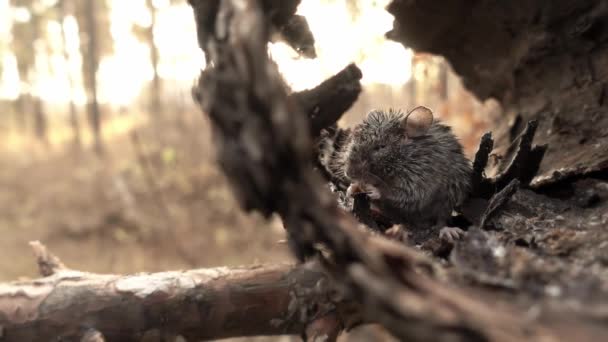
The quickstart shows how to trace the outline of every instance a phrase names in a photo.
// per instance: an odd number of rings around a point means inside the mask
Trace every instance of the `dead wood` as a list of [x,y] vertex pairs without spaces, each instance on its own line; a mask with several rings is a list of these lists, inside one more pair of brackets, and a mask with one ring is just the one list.
[[[322,272],[313,264],[297,266],[277,264],[230,268],[219,268],[126,275],[101,275],[54,267],[52,274],[39,279],[0,284],[0,337],[3,342],[22,341],[140,341],[147,335],[181,336],[189,340],[214,339],[239,336],[299,334],[306,332],[311,336],[338,335],[346,321],[352,320],[344,310],[336,311],[338,301],[331,300],[332,293]],[[39,243],[34,243],[39,264],[63,264]]]
[[533,146],[532,142],[535,136],[538,123],[535,121],[530,121],[520,136],[515,139],[511,145],[513,147],[512,158],[507,164],[504,160],[495,166],[502,171],[491,178],[486,175],[489,157],[494,145],[494,141],[492,137],[491,133],[486,133],[481,139],[478,151],[477,150],[473,164],[473,170],[471,178],[472,189],[471,196],[475,198],[481,198],[488,199],[504,189],[516,179],[522,187],[527,187],[539,170],[539,166],[543,159],[544,154],[546,150],[546,146]]
[[519,180],[522,186],[528,186],[537,173],[547,147],[546,145],[538,146],[532,146],[532,142],[534,138],[538,124],[538,122],[534,120],[529,122],[519,138],[513,142],[518,142],[517,149],[515,150],[513,158],[509,164],[505,165],[504,171],[497,175],[495,181],[496,189],[502,189],[515,179]]
[[[387,7],[396,19],[389,37],[417,50],[445,56],[467,87],[482,100],[495,97],[504,107],[504,116],[497,118],[493,126],[494,146],[490,143],[490,136],[484,137],[475,166],[478,187],[473,190],[485,200],[516,177],[529,188],[516,190],[507,201],[500,201],[502,208],[483,222],[494,231],[471,230],[464,241],[456,245],[449,259],[454,269],[471,283],[495,289],[505,298],[531,306],[550,300],[553,307],[590,322],[605,320],[608,303],[606,288],[608,281],[605,253],[608,200],[608,139],[608,118],[605,114],[608,52],[608,3],[599,0],[582,2],[554,1],[549,4],[540,0],[503,2],[454,0],[446,1],[394,1]],[[504,162],[488,172],[485,165],[492,147],[492,154]],[[487,182],[483,171],[496,176],[497,182]],[[482,201],[474,204],[479,208],[487,208],[486,202]]]
[[418,51],[444,56],[462,79],[465,86],[481,100],[492,98],[500,100],[506,114],[495,123],[493,129],[498,154],[508,157],[509,146],[525,127],[525,122],[538,119],[538,132],[534,140],[537,145],[548,145],[538,173],[532,181],[532,186],[540,187],[586,175],[606,175],[608,165],[608,117],[605,113],[608,76],[608,9],[608,2],[601,0],[580,1],[558,0],[550,2],[540,0],[520,0],[504,2],[457,0],[402,1],[394,0],[387,8],[395,17],[394,28],[387,34],[390,38]]
[[471,193],[476,195],[482,197],[492,192],[491,185],[486,183],[488,183],[485,174],[485,170],[488,164],[489,156],[492,151],[494,143],[491,133],[487,133],[482,136],[478,150],[475,155],[473,163],[473,169],[471,179],[471,184],[472,186]]
[[500,209],[510,200],[512,196],[519,187],[520,183],[518,179],[513,179],[509,184],[491,198],[482,216],[479,224],[479,228],[484,228],[487,221],[493,217],[497,212]]
[[335,124],[342,115],[349,109],[359,96],[361,89],[360,79],[362,78],[362,74],[359,68],[354,64],[350,64],[341,71],[314,88],[295,93],[291,95],[291,100],[295,101],[300,107],[303,112],[308,113],[312,136],[317,136],[321,130]]
[[[284,41],[303,56],[307,58],[315,58],[316,54],[314,37],[308,25],[306,18],[295,13],[301,0],[263,0],[260,5],[267,19],[268,17],[269,28],[277,38]],[[195,15],[217,10],[221,0],[188,0],[189,4],[195,9]],[[204,48],[200,43],[204,39],[204,35],[215,25],[215,17],[206,18],[200,17],[195,20],[200,21],[203,26],[198,28],[199,45]]]
[[523,133],[511,145],[518,147],[513,151],[513,156],[509,163],[503,162],[495,165],[503,171],[491,178],[486,175],[488,160],[494,144],[491,134],[487,133],[483,136],[473,162],[473,170],[471,178],[471,193],[468,199],[461,208],[464,215],[470,222],[480,228],[484,228],[488,219],[494,215],[504,206],[519,187],[528,187],[533,178],[537,174],[547,146],[533,146],[532,142],[534,138],[537,126],[537,121],[529,121]]
[[303,56],[309,58],[316,58],[315,42],[314,37],[308,25],[308,23],[305,17],[298,15],[293,15],[284,27],[280,31],[281,35],[288,45],[289,45]]
[[[224,0],[217,9],[197,14],[197,18],[215,18],[216,25],[203,33],[202,46],[214,66],[203,71],[196,91],[203,111],[210,118],[218,148],[219,161],[243,207],[248,210],[256,210],[266,215],[280,213],[296,245],[303,249],[314,249],[320,243],[323,264],[335,283],[348,295],[358,299],[363,306],[364,317],[378,321],[402,340],[498,341],[535,340],[551,341],[568,340],[575,335],[583,339],[599,338],[606,330],[596,323],[585,321],[573,313],[565,313],[546,308],[533,317],[525,314],[527,309],[495,295],[487,289],[465,285],[455,286],[457,276],[441,277],[440,267],[413,250],[380,237],[372,237],[356,229],[357,220],[337,208],[335,201],[324,188],[320,179],[311,169],[311,138],[308,130],[300,129],[308,126],[308,116],[288,97],[286,88],[273,63],[269,60],[265,47],[269,37],[264,14],[258,1],[241,2]],[[573,333],[568,333],[559,328],[567,318]],[[440,279],[450,279],[452,286],[443,283]],[[199,21],[199,29],[206,26]]]
[[39,270],[40,274],[44,277],[50,276],[54,274],[59,271],[67,269],[64,264],[54,255],[49,252],[46,247],[38,241],[31,241],[30,245],[36,257]]

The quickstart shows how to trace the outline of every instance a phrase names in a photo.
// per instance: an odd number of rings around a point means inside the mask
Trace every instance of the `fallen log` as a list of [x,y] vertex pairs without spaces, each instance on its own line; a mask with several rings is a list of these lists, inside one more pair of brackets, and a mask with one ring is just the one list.
[[151,336],[170,337],[181,336],[187,340],[202,340],[244,336],[271,335],[300,335],[305,333],[310,336],[337,335],[343,325],[341,317],[336,316],[336,305],[329,299],[331,291],[326,287],[326,276],[313,264],[295,266],[287,264],[263,265],[229,268],[223,267],[206,269],[125,275],[104,275],[70,270],[39,244],[33,244],[43,278],[0,284],[0,342],[43,341],[78,341],[97,336],[108,341],[139,341]]

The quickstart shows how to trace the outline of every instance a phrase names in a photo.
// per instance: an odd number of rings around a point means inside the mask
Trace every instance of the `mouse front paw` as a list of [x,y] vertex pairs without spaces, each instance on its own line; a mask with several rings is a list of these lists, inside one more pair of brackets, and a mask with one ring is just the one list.
[[380,191],[375,187],[367,184],[365,189],[368,196],[371,200],[377,200],[381,198]]
[[352,197],[357,194],[364,193],[372,200],[377,200],[381,198],[380,191],[376,187],[366,183],[355,182],[350,184],[346,192],[346,197]]
[[445,227],[440,230],[439,235],[440,239],[449,243],[453,243],[463,237],[465,233],[466,232],[461,229],[456,227]]

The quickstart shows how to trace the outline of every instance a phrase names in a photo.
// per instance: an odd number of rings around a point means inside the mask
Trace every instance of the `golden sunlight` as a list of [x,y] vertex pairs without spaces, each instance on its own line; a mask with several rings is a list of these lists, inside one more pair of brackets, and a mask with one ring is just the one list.
[[[389,1],[303,0],[298,9],[298,14],[305,16],[316,39],[317,59],[302,58],[283,42],[269,43],[269,51],[289,85],[295,90],[313,87],[352,62],[357,63],[363,72],[362,84],[384,84],[398,86],[408,81],[412,74],[411,63],[404,62],[412,59],[412,52],[400,44],[386,40],[383,35],[392,27],[393,17],[384,10]],[[19,86],[50,103],[65,103],[71,100],[80,105],[87,103],[81,71],[83,62],[80,50],[81,29],[73,16],[68,16],[61,22],[51,21],[47,24],[45,40],[48,45],[34,44],[36,71],[31,79],[20,80],[15,57],[6,53],[1,60],[3,72],[0,76],[0,98],[13,99],[20,93]],[[152,15],[144,0],[108,0],[112,46],[111,54],[100,56],[97,74],[99,102],[118,106],[124,106],[138,99],[154,75],[149,44],[136,36],[135,28],[149,28],[152,23]],[[191,8],[185,2],[173,4],[167,0],[156,0],[152,2],[155,11],[154,42],[159,54],[157,69],[160,78],[171,81],[186,88],[192,84],[195,73],[206,65],[204,56],[196,44],[196,32]],[[14,21],[28,21],[31,13],[25,8],[13,8],[12,11],[0,11],[0,17],[11,16]],[[0,2],[0,8],[10,8],[7,0]],[[10,26],[0,28],[10,34]],[[395,70],[395,65],[402,65],[401,69]],[[61,34],[64,29],[65,41]]]
[[[152,23],[152,16],[144,0],[129,1],[117,0],[110,0],[110,6],[111,26],[110,30],[113,40],[115,53],[101,59],[98,73],[100,102],[110,103],[116,105],[126,105],[133,102],[141,93],[146,84],[153,78],[154,71],[151,60],[150,46],[145,42],[139,41],[133,31],[133,27],[149,28]],[[196,71],[205,67],[204,56],[196,44],[196,31],[191,8],[185,3],[171,5],[169,1],[153,1],[156,13],[156,18],[154,30],[154,43],[159,53],[159,60],[157,66],[159,77],[163,79],[176,81],[186,87],[192,84]]]
[[[412,52],[399,44],[385,39],[384,34],[392,28],[393,18],[385,9],[390,1],[359,1],[355,2],[344,0],[329,1],[325,0],[303,0],[298,9],[298,14],[305,16],[316,39],[315,46],[319,58],[312,60],[302,58],[284,43],[270,43],[270,52],[290,86],[295,90],[299,90],[312,87],[354,61],[361,69],[363,74],[362,84],[375,84],[402,85],[411,78],[411,63],[404,62],[412,59]],[[395,65],[405,65],[401,70],[395,70]]]

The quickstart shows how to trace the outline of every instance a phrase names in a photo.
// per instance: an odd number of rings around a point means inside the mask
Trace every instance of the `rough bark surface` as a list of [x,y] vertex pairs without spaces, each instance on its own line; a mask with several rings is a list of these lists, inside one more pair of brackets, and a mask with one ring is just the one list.
[[510,142],[520,133],[528,120],[538,119],[539,127],[535,143],[548,145],[548,149],[533,185],[539,186],[572,177],[608,171],[608,117],[605,113],[608,103],[606,96],[608,85],[608,2],[600,0],[586,1],[544,1],[540,0],[496,1],[447,0],[415,1],[394,0],[387,8],[396,18],[393,30],[387,35],[414,49],[444,56],[462,78],[465,86],[481,99],[495,98],[502,103],[508,115],[495,127],[499,151],[504,154],[509,151]]
[[295,93],[290,95],[292,101],[296,102],[307,115],[308,113],[312,136],[317,136],[321,130],[335,124],[338,120],[352,105],[356,100],[361,91],[361,87],[360,80],[362,76],[360,69],[354,64],[351,64],[335,75],[314,88]]
[[[532,307],[540,302],[550,302],[553,308],[585,317],[590,321],[605,320],[608,306],[606,249],[608,218],[608,122],[605,97],[608,72],[608,3],[604,1],[470,1],[466,0],[432,1],[409,1],[395,0],[387,8],[397,18],[389,37],[417,50],[445,56],[470,90],[481,99],[494,98],[502,103],[505,113],[494,124],[494,147],[485,136],[481,149],[502,157],[484,172],[499,176],[522,170],[530,185],[525,182],[509,201],[502,201],[500,210],[483,220],[485,231],[471,230],[464,241],[455,247],[449,258],[455,272],[459,273],[465,282],[494,288],[500,296]],[[537,126],[533,142],[527,134],[526,123],[532,120]],[[533,168],[538,155],[544,154],[537,175],[521,168]],[[484,193],[498,190],[481,181],[477,191]],[[528,157],[516,156],[523,147],[529,150]],[[483,180],[483,172],[475,174]]]
[[[180,336],[193,341],[241,336],[302,334],[310,323],[333,311],[335,307],[328,298],[328,289],[318,285],[325,282],[325,276],[312,265],[261,265],[239,268],[219,268],[131,275],[100,275],[60,268],[43,279],[0,284],[0,338],[3,342],[42,341],[79,341],[92,330],[108,341],[142,341],[148,336]],[[315,327],[309,327],[309,334],[321,334]],[[334,315],[330,317],[340,322]]]

